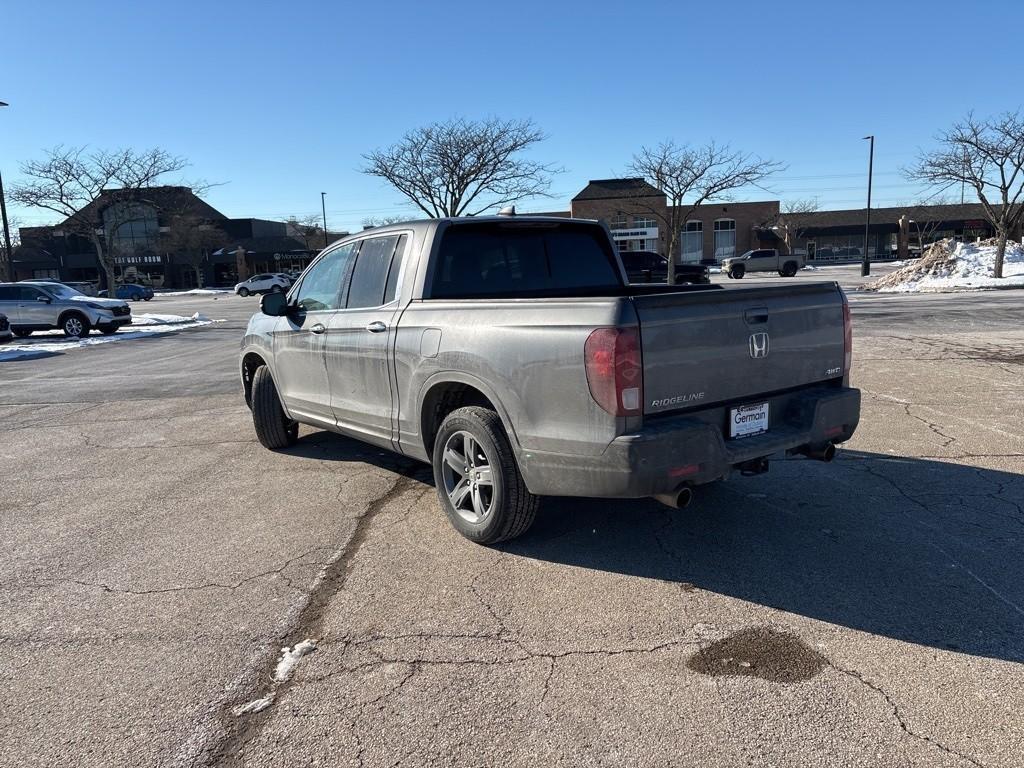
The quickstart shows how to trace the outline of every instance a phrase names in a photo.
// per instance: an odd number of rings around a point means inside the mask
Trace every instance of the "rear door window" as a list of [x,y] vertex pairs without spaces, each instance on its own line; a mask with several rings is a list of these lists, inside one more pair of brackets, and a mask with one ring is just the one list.
[[366,239],[362,243],[353,271],[346,308],[378,307],[385,303],[385,296],[389,273],[399,240],[399,234]]
[[610,245],[602,229],[588,224],[508,223],[460,224],[449,227],[444,233],[435,265],[429,294],[431,298],[496,298],[526,296],[592,294],[621,287],[621,277]]

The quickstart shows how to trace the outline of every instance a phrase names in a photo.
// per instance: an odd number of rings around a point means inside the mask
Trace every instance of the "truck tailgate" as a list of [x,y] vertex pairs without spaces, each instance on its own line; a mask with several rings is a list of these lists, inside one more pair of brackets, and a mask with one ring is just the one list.
[[841,377],[844,357],[843,297],[837,283],[811,283],[799,285],[771,286],[636,296],[632,299],[639,319],[644,375],[645,415],[732,401],[756,402],[759,395]]

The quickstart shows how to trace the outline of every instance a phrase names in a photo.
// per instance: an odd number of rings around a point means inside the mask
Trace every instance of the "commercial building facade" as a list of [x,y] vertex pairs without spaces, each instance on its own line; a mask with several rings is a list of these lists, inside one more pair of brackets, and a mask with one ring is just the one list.
[[105,191],[97,200],[57,226],[19,228],[21,244],[15,251],[11,266],[16,280],[48,278],[70,281],[89,281],[103,286],[105,279],[88,229],[110,246],[116,281],[146,284],[158,288],[187,288],[205,286],[228,286],[255,273],[300,270],[308,264],[320,249],[302,238],[290,235],[288,223],[251,218],[230,219],[192,193],[188,188],[167,186],[148,189],[127,199],[120,189]]
[[[709,203],[701,205],[687,215],[681,227],[674,255],[677,263],[715,263],[755,248],[777,248],[781,252],[802,254],[807,260],[827,263],[861,261],[865,243],[866,208],[783,215],[779,201]],[[553,211],[549,215],[596,219],[606,223],[619,249],[654,251],[667,256],[669,238],[664,223],[671,218],[664,193],[639,178],[591,180],[572,200],[568,211]],[[872,209],[867,251],[871,260],[889,260],[916,255],[933,242],[948,238],[971,241],[995,235],[980,203],[952,205],[918,205]],[[1020,240],[1022,231],[1010,235]]]

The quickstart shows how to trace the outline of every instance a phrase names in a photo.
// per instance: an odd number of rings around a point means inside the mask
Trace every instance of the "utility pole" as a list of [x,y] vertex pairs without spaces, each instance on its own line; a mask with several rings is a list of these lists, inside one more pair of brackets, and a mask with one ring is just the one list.
[[[2,216],[2,221],[4,236],[4,245],[5,249],[4,258],[0,266],[0,279],[7,281],[13,281],[13,255],[4,193],[2,179],[2,175],[0,175],[0,216]],[[0,107],[7,107],[8,103],[0,101]]]
[[324,248],[328,247],[328,239],[327,224],[325,204],[325,192],[321,192],[322,210],[323,217],[324,237]]
[[869,241],[871,203],[872,180],[873,170],[873,159],[874,135],[863,137],[863,138],[870,141],[869,168],[866,219],[865,227],[864,244],[861,269],[861,276],[868,276],[870,273],[870,262],[868,246]]

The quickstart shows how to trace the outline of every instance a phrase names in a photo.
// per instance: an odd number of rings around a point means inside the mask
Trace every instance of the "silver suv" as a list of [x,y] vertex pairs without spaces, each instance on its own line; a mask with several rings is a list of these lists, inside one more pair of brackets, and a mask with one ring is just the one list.
[[20,337],[28,337],[33,331],[59,329],[68,337],[84,337],[94,328],[107,335],[112,334],[120,327],[132,323],[130,307],[125,301],[85,296],[78,291],[63,284],[47,282],[21,282],[17,283],[0,283],[0,313],[7,315],[14,334]]

